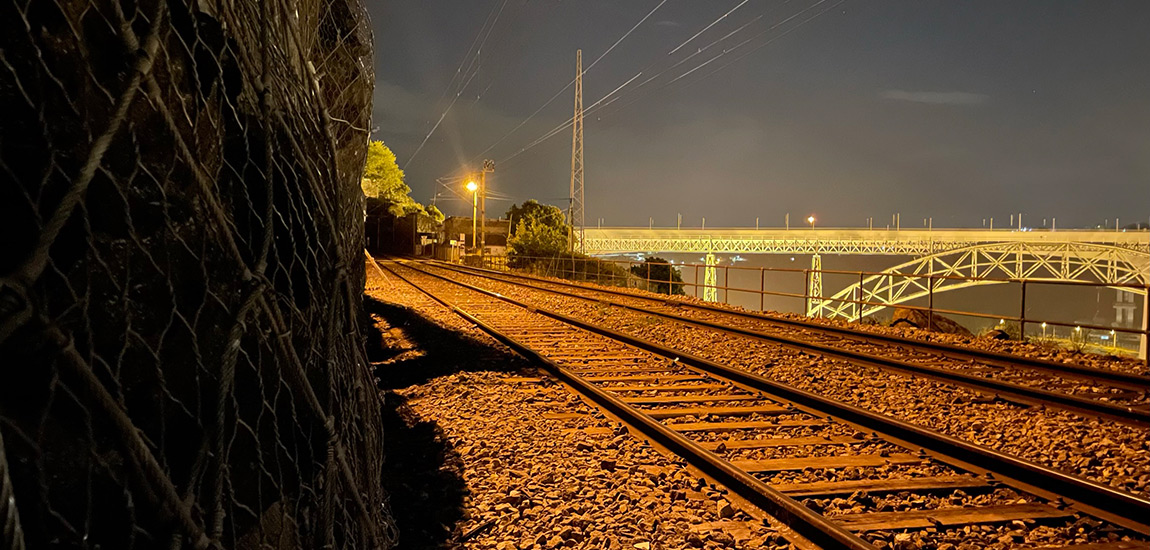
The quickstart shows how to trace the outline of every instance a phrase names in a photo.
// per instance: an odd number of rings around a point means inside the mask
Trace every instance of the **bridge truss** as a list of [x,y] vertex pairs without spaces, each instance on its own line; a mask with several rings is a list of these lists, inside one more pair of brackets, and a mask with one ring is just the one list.
[[844,228],[795,229],[742,229],[738,228],[696,229],[623,228],[587,228],[579,241],[585,252],[592,255],[643,252],[690,253],[878,255],[929,256],[985,244],[1008,243],[1089,243],[1106,245],[1150,254],[1150,242],[1145,231],[1122,232],[1085,230],[1029,231],[960,229],[902,230],[897,231]]
[[1150,268],[1150,254],[1125,247],[1087,243],[1011,242],[978,245],[927,255],[891,268],[851,285],[829,298],[811,297],[808,316],[835,317],[854,321],[875,313],[885,308],[942,292],[974,286],[1024,281],[1032,282],[1075,281],[1102,283],[1108,285],[1143,285],[1143,288],[1125,288],[1131,292],[1145,296]]

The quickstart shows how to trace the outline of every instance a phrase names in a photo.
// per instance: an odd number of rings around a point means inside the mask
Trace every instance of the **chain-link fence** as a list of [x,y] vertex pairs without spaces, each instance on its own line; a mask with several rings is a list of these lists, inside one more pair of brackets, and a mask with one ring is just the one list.
[[379,480],[382,464],[378,398],[367,370],[360,331],[363,204],[358,185],[366,148],[372,89],[370,28],[357,0],[0,0],[0,372],[0,525],[4,548],[388,548],[396,537]]

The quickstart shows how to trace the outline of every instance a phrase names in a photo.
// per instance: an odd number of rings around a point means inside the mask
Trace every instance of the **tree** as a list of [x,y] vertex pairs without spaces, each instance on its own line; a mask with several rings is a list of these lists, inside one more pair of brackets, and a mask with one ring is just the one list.
[[529,216],[518,221],[515,230],[508,240],[508,246],[512,256],[549,257],[558,256],[566,250],[568,233],[565,225],[557,227],[545,223],[537,218]]
[[430,205],[426,207],[427,214],[437,223],[442,223],[445,218],[444,214],[434,205]]
[[370,141],[361,185],[365,196],[378,199],[386,205],[389,213],[396,217],[401,217],[414,213],[418,213],[430,216],[438,223],[443,220],[443,215],[436,209],[434,214],[410,197],[411,188],[404,182],[404,173],[398,166],[394,153],[381,141]]
[[404,182],[404,172],[398,167],[395,154],[381,141],[370,141],[361,185],[366,196],[394,202],[400,196],[406,197],[410,192],[410,188]]
[[512,237],[517,234],[519,226],[518,222],[531,220],[548,227],[562,231],[565,240],[568,232],[568,227],[562,210],[556,206],[543,204],[531,198],[520,205],[512,205],[507,212],[507,216],[513,225],[511,232]]
[[631,273],[648,281],[648,287],[651,291],[667,294],[673,294],[684,295],[682,275],[666,260],[658,257],[647,257],[643,264],[631,267]]

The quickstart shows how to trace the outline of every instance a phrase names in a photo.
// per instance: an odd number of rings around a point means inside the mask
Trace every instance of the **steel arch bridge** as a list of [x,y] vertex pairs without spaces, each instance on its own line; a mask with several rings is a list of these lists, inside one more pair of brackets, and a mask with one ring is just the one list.
[[829,298],[812,297],[807,315],[841,318],[854,321],[888,307],[938,293],[974,286],[1024,281],[1075,281],[1101,283],[1108,285],[1143,285],[1143,288],[1125,288],[1137,294],[1145,295],[1150,269],[1150,253],[1122,246],[1079,242],[1002,242],[963,247],[920,257],[871,276],[842,290]]

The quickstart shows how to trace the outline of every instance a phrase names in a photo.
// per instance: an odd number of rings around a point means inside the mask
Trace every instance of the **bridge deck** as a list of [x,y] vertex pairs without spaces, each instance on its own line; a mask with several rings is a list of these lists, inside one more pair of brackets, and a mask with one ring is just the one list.
[[779,228],[751,229],[744,228],[680,229],[607,227],[584,229],[584,250],[590,254],[647,252],[797,254],[811,253],[873,255],[928,255],[980,244],[998,243],[1065,244],[1097,244],[1113,246],[1143,253],[1150,253],[1150,232],[1143,230],[1134,231],[1068,230],[1036,230],[1030,231],[971,229],[911,229],[895,230],[856,228],[783,229]]

